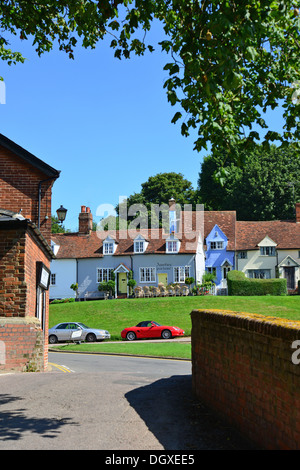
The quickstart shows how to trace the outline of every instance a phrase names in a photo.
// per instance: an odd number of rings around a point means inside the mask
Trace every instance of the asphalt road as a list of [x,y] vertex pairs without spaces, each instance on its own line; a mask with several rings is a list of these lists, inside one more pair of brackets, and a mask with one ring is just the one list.
[[101,450],[128,451],[133,450],[160,451],[185,450],[191,452],[198,450],[218,449],[251,449],[248,443],[243,441],[234,431],[216,417],[192,396],[191,387],[191,365],[189,361],[79,354],[49,353],[49,360],[51,371],[44,373],[19,373],[8,375],[0,374],[0,450]]

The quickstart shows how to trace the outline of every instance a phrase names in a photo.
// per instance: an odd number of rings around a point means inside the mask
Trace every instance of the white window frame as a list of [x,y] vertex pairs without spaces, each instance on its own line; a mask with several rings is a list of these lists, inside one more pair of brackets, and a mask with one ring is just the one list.
[[246,259],[248,258],[247,253],[247,251],[241,251],[239,252],[238,253],[238,259]]
[[106,282],[112,279],[111,275],[113,271],[113,268],[97,268],[96,273],[96,281],[98,284],[104,282]]
[[271,269],[249,269],[247,274],[249,279],[270,279],[271,277]]
[[190,277],[190,266],[176,266],[174,267],[173,268],[173,275],[174,283],[184,283],[186,278],[189,277]]
[[134,243],[134,252],[137,253],[143,253],[145,249],[145,244],[144,240],[136,240]]
[[166,245],[167,243],[166,247],[167,249],[166,248],[167,253],[177,253],[178,251],[178,240],[167,240]]
[[154,267],[140,267],[139,269],[140,283],[143,283],[156,282],[156,268]]
[[103,243],[103,254],[105,255],[109,255],[114,253],[114,242],[112,241],[107,241]]
[[56,273],[51,273],[50,276],[50,286],[56,286]]
[[210,249],[213,250],[222,250],[224,246],[224,242],[222,241],[211,241],[210,244]]
[[275,246],[261,246],[260,249],[260,256],[276,256],[276,250]]

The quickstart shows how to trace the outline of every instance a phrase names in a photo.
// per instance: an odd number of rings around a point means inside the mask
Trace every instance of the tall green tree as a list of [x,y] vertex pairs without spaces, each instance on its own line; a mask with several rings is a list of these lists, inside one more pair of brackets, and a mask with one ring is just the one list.
[[193,203],[195,192],[190,181],[184,178],[183,174],[174,172],[168,172],[164,173],[159,173],[153,176],[150,176],[147,181],[141,184],[141,193],[136,193],[128,198],[129,204],[133,203],[140,202],[149,206],[149,204],[161,204],[165,203],[168,204],[169,199],[174,198],[178,204],[189,204]]
[[274,110],[279,103],[283,103],[285,127],[282,135],[270,128],[264,138],[266,143],[276,140],[286,143],[300,140],[299,110],[300,78],[299,62],[300,42],[300,22],[298,0],[254,0],[250,2],[226,0],[110,0],[40,0],[36,1],[20,0],[2,0],[0,7],[0,57],[11,64],[24,61],[22,54],[9,48],[9,41],[12,34],[17,35],[23,40],[31,40],[38,54],[50,51],[55,43],[73,59],[77,45],[94,48],[98,42],[106,37],[111,38],[110,44],[116,58],[130,58],[131,53],[141,55],[148,51],[153,52],[156,45],[148,43],[147,34],[155,20],[161,23],[163,32],[157,45],[171,57],[164,67],[169,75],[164,84],[169,103],[176,108],[172,123],[181,122],[181,134],[188,136],[191,128],[199,132],[194,147],[199,151],[211,145],[213,155],[221,149],[232,159],[235,155],[234,150],[241,146],[250,148],[259,140],[259,134],[253,130],[253,124],[262,129],[268,128],[263,116],[266,110]]
[[[214,179],[215,172],[218,167],[218,161],[215,157],[209,156],[204,159],[198,181],[198,197],[204,205],[205,210],[236,210],[238,220],[258,220],[293,219],[295,215],[295,203],[300,201],[300,155],[296,148],[291,147],[282,149],[272,145],[269,150],[265,150],[262,146],[254,151],[245,153],[239,156],[243,161],[243,165],[239,166],[232,163],[227,163],[224,168],[226,175],[226,181],[224,186]],[[224,156],[220,155],[218,160],[222,161]]]
[[[140,221],[149,227],[154,225],[161,226],[162,218],[168,211],[168,203],[171,198],[175,199],[178,211],[186,204],[194,205],[196,193],[192,186],[192,183],[188,180],[180,173],[173,172],[159,173],[153,176],[149,177],[147,181],[141,184],[141,189],[140,193],[135,193],[129,196],[126,201],[117,207],[116,210],[121,220],[122,212],[126,211],[127,219],[130,223],[138,217]],[[138,210],[142,205],[142,211]],[[120,220],[120,227],[122,226]]]

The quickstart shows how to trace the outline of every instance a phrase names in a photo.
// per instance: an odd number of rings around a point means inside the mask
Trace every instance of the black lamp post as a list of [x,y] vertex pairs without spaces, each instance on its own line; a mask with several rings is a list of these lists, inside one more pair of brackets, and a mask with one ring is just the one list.
[[66,217],[67,209],[66,209],[61,205],[59,209],[57,209],[57,215],[59,220],[61,224],[63,223]]

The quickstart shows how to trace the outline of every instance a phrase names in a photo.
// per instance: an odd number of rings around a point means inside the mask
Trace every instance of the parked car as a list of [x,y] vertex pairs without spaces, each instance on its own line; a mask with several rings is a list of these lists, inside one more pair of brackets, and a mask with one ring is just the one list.
[[127,339],[128,341],[132,341],[137,339],[156,338],[170,339],[172,337],[184,336],[185,331],[175,326],[169,326],[161,325],[154,321],[142,321],[135,326],[123,329],[121,333],[122,339]]
[[72,322],[67,322],[63,323],[60,323],[56,325],[49,329],[48,336],[50,344],[54,344],[58,342],[79,341],[85,341],[89,342],[102,341],[106,339],[110,339],[110,334],[108,331],[101,329],[90,328],[82,323]]

